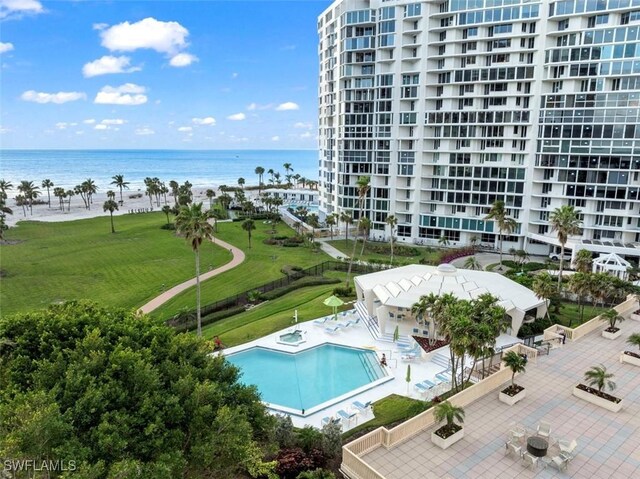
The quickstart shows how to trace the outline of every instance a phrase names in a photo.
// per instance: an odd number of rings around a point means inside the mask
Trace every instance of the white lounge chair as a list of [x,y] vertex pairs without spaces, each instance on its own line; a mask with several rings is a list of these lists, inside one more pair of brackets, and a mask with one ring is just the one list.
[[328,317],[322,317],[324,318],[320,318],[313,321],[314,325],[321,326],[322,326],[326,325],[326,321],[330,318]]
[[329,326],[325,328],[325,332],[332,334],[334,334],[344,327],[339,324],[334,325],[336,326]]
[[331,416],[327,416],[327,417],[322,418],[321,423],[322,426],[324,426],[331,423],[337,424],[341,424],[341,419],[339,418],[335,418]]
[[341,418],[342,422],[347,421],[350,423],[350,421],[355,419],[357,425],[357,413],[355,412],[350,412],[340,409],[336,414]]
[[352,403],[352,407],[361,413],[366,414],[367,412],[372,410],[372,402],[370,401],[365,402],[367,403],[363,403],[359,401],[355,401]]
[[548,439],[550,437],[551,429],[551,424],[548,423],[544,421],[542,421],[538,424],[537,429],[537,435]]

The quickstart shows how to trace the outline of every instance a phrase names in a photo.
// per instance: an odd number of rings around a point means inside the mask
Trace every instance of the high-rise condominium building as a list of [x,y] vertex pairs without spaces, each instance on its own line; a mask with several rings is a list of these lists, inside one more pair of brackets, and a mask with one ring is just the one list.
[[495,243],[498,227],[485,219],[493,202],[503,200],[509,215],[517,221],[517,227],[505,240],[504,248],[526,247],[529,252],[548,253],[550,245],[559,244],[548,222],[551,211],[562,205],[573,205],[583,213],[583,236],[569,239],[568,247],[640,256],[640,0],[449,0],[417,1],[401,0],[337,0],[318,19],[320,72],[319,85],[320,187],[321,210],[328,213],[348,211],[358,218],[358,177],[370,176],[370,187],[364,211],[372,222],[372,237],[389,237],[388,214],[398,218],[396,235],[400,241],[448,239],[452,244]]

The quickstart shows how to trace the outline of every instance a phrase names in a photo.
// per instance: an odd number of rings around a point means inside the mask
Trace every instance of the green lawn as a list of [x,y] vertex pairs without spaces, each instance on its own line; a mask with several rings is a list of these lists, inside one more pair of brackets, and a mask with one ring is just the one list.
[[573,303],[563,302],[559,314],[551,314],[552,321],[567,326],[575,327],[582,323],[590,320],[610,308],[595,307],[591,305],[587,304],[584,309],[584,320],[580,322],[580,315],[578,309],[578,305]]
[[[242,230],[241,222],[229,223],[219,223],[217,237],[243,249],[246,255],[246,261],[239,266],[214,278],[202,283],[202,304],[205,305],[256,287],[268,282],[282,277],[281,268],[285,265],[292,265],[307,267],[333,259],[322,252],[313,252],[308,246],[290,247],[263,244],[263,240],[271,236],[268,234],[269,226],[260,221],[255,221],[256,229],[252,233],[252,248],[248,249],[248,240],[246,231]],[[195,308],[195,289],[192,288],[169,301],[160,308],[152,313],[153,316],[165,320],[182,310]],[[277,234],[291,236],[295,234],[292,229],[282,223],[277,226]]]
[[[163,283],[167,288],[193,277],[195,273],[194,254],[183,238],[175,236],[174,232],[160,228],[166,221],[165,214],[157,213],[118,216],[114,218],[116,233],[111,235],[109,217],[103,217],[58,223],[40,222],[20,222],[18,227],[9,229],[6,239],[19,242],[0,246],[0,267],[3,273],[0,285],[0,302],[2,315],[45,307],[53,302],[75,299],[88,299],[107,305],[131,308],[140,306],[161,292]],[[201,269],[206,272],[210,265],[218,266],[231,260],[231,254],[225,249],[205,243],[201,255]]]
[[[442,251],[434,248],[417,246],[411,244],[405,245],[396,243],[396,248],[399,246],[405,246],[416,250],[418,254],[410,256],[400,256],[396,254],[394,257],[394,264],[399,265],[410,264],[414,264],[424,260],[430,263],[437,262]],[[363,260],[367,261],[371,260],[384,261],[388,262],[390,258],[390,254],[383,254],[372,251],[372,248],[383,246],[385,248],[389,246],[388,243],[375,242],[371,243],[367,242],[362,257]],[[346,257],[350,257],[353,251],[353,240],[350,239],[346,241],[342,238],[326,242],[342,252]],[[356,249],[356,259],[360,259],[361,242],[359,242]]]
[[[282,297],[261,304],[250,310],[219,321],[203,328],[203,336],[209,339],[218,335],[226,346],[232,346],[254,340],[292,325],[293,321],[294,311],[298,310],[298,322],[304,322],[329,314],[333,311],[323,304],[324,299],[331,295],[334,288],[341,285],[337,283],[325,285],[305,287],[289,293]],[[344,278],[344,273],[331,272],[324,275],[328,276]],[[350,309],[352,305],[346,305],[339,310]],[[312,327],[311,323],[306,327]]]

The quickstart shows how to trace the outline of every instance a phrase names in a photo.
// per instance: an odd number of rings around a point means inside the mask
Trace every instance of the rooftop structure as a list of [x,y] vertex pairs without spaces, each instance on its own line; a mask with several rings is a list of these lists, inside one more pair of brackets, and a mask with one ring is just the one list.
[[499,299],[499,305],[503,307],[511,320],[509,334],[516,335],[526,315],[536,318],[543,317],[547,309],[545,300],[540,299],[529,289],[500,274],[491,272],[459,269],[449,264],[443,264],[437,267],[425,265],[411,265],[359,276],[354,279],[358,300],[364,304],[370,316],[376,317],[382,334],[400,324],[406,334],[415,333],[413,329],[418,329],[420,335],[423,331],[411,316],[411,308],[423,295],[451,293],[460,299],[472,300],[483,294],[489,293]]
[[621,279],[626,280],[628,276],[628,270],[631,266],[631,264],[613,252],[608,254],[600,255],[599,257],[593,260],[592,268],[593,272],[605,272],[618,277]]

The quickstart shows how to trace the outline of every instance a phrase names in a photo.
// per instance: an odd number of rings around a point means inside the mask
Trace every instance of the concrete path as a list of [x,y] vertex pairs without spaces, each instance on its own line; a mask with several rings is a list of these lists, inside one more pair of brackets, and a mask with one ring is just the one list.
[[[195,277],[169,289],[139,308],[139,312],[144,313],[148,313],[156,309],[160,306],[180,293],[196,285],[196,279]],[[245,260],[245,255],[243,251],[219,239],[215,239],[214,243],[231,251],[233,257],[231,261],[220,267],[200,275],[200,280],[203,281],[230,270],[239,265]]]
[[347,257],[349,256],[326,242],[328,240],[324,239],[316,238],[315,241],[320,244],[322,250],[327,254],[335,259]]

